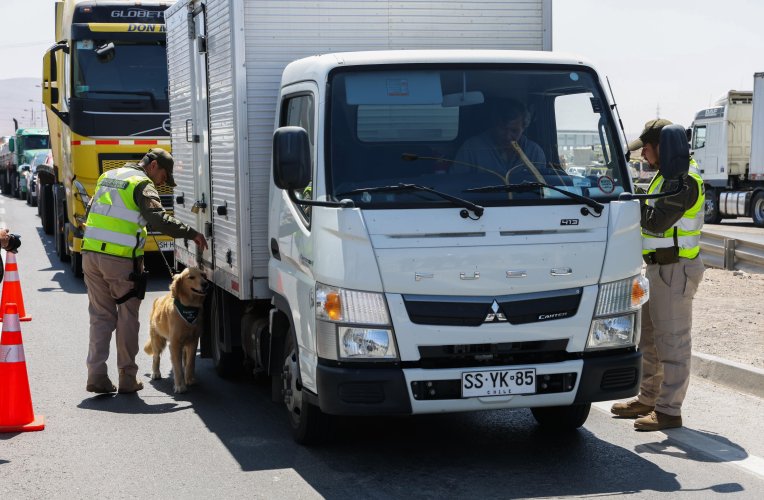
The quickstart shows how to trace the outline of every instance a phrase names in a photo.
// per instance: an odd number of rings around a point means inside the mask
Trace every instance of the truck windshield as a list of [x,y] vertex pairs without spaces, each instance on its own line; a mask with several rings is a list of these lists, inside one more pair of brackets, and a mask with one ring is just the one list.
[[[436,69],[424,67],[358,71],[350,69],[334,72],[331,83],[327,176],[330,196],[353,199],[357,206],[376,208],[447,205],[441,197],[421,190],[373,190],[374,187],[412,183],[485,206],[581,203],[560,190],[607,203],[629,187],[629,175],[606,100],[594,73],[580,67],[541,70],[525,65]],[[537,186],[529,189],[497,189],[501,185],[520,185],[525,183]]]
[[144,101],[147,107],[156,108],[158,101],[168,101],[166,52],[164,42],[155,41],[140,43],[106,40],[77,40],[75,44],[72,72],[73,97],[97,100]]
[[19,150],[26,150],[45,149],[50,148],[49,141],[49,136],[45,135],[36,136],[32,135],[28,136],[24,136],[19,138]]

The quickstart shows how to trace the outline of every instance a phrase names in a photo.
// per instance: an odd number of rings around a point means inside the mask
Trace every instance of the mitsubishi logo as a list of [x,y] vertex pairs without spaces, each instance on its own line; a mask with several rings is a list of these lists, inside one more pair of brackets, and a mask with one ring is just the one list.
[[495,298],[491,306],[491,312],[488,313],[483,323],[496,322],[507,322],[506,318],[503,312],[500,312],[500,308]]

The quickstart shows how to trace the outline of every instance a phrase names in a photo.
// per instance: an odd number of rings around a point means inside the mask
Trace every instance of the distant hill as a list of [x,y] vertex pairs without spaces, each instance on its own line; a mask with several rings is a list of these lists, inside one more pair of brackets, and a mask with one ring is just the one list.
[[[41,89],[34,85],[40,85],[40,78],[14,78],[10,79],[0,79],[0,135],[9,135],[14,131],[13,118],[17,118],[20,127],[33,125],[47,127],[44,115],[40,116],[42,108],[41,99]],[[32,121],[32,113],[34,109],[34,125]]]

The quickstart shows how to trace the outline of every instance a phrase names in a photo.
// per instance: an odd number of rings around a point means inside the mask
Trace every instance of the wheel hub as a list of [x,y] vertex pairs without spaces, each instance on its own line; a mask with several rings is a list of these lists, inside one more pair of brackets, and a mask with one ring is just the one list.
[[301,407],[302,399],[302,395],[299,387],[297,359],[296,352],[293,350],[285,359],[282,375],[282,386],[284,402],[288,409],[293,412]]

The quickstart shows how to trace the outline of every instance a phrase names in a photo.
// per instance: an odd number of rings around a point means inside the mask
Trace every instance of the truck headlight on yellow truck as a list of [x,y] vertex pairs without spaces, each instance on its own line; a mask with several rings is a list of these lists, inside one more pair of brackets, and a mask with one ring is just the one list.
[[320,358],[345,361],[390,361],[398,359],[395,337],[385,299],[381,293],[350,290],[317,283],[315,291],[317,342],[317,350]]
[[639,328],[640,324],[639,309],[649,299],[649,284],[646,278],[640,275],[625,279],[603,284],[600,288],[594,315],[587,340],[586,349],[591,350],[609,349],[627,347],[635,345],[639,339]]

